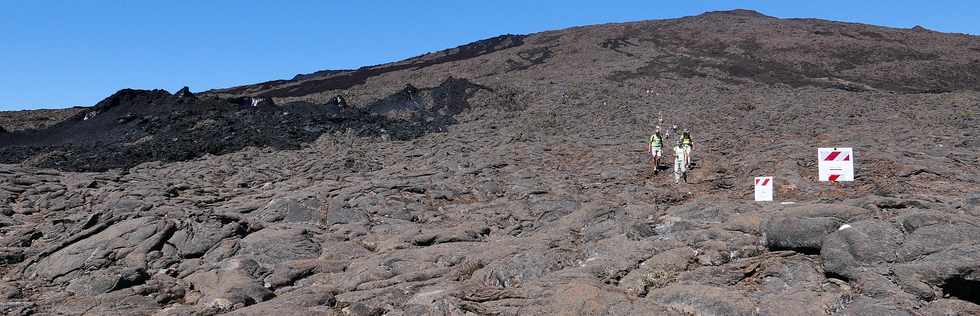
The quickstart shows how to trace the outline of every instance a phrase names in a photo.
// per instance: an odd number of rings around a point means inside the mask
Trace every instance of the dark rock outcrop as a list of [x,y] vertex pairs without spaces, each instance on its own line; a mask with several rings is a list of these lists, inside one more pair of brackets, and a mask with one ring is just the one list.
[[99,171],[115,168],[125,168],[149,161],[182,161],[208,154],[225,154],[250,146],[267,146],[279,149],[295,149],[325,134],[350,130],[359,136],[381,136],[402,140],[418,137],[430,132],[446,131],[447,126],[456,123],[453,117],[469,106],[467,99],[482,88],[466,80],[450,78],[435,88],[405,90],[370,106],[368,112],[327,106],[276,105],[270,98],[233,98],[229,99],[199,98],[184,89],[175,96],[163,90],[144,91],[136,90],[121,90],[90,109],[49,128],[21,133],[0,135],[0,145],[6,148],[0,155],[0,162],[17,163],[29,160],[32,165],[76,171]]
[[182,100],[186,101],[187,100],[196,99],[196,96],[190,91],[189,87],[185,86],[173,95],[179,99],[177,100]]

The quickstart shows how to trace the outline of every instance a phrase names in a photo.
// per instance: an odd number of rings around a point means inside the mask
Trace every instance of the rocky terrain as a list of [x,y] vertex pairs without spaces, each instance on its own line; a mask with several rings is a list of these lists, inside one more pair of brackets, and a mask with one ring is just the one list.
[[[738,9],[676,19],[581,27],[526,35],[506,35],[394,63],[352,70],[322,71],[289,79],[197,93],[123,90],[92,107],[48,120],[59,123],[24,129],[20,118],[42,113],[4,113],[0,147],[0,313],[12,315],[268,315],[902,315],[976,315],[980,307],[980,37],[807,19],[780,19]],[[659,119],[691,129],[695,142],[693,166],[687,183],[674,185],[668,170],[654,175],[643,145]],[[817,182],[816,147],[854,147],[857,181],[837,184]],[[752,178],[775,175],[777,202],[752,202]]]
[[31,129],[41,129],[60,122],[84,110],[83,106],[63,109],[51,109],[29,110],[0,112],[0,126],[6,131],[15,131]]

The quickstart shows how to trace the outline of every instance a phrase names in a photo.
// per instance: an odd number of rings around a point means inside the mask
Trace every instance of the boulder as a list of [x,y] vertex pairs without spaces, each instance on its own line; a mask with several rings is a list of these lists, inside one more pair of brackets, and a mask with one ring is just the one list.
[[207,221],[205,222],[195,222],[188,224],[174,232],[167,242],[175,247],[182,258],[193,258],[200,257],[220,241],[243,231],[246,228],[238,222],[234,222],[222,225],[219,221]]
[[688,268],[695,260],[695,253],[694,249],[687,247],[681,247],[659,253],[644,261],[620,280],[619,287],[625,290],[628,294],[638,296],[646,295],[650,290],[664,287],[675,281],[677,274],[688,269]]
[[925,306],[922,310],[923,315],[980,315],[980,305],[962,300],[954,299],[938,299]]
[[613,315],[617,316],[638,315],[682,315],[677,312],[649,300],[631,298],[623,295],[614,288],[600,283],[583,280],[566,281],[558,280],[548,280],[555,287],[545,292],[543,298],[537,301],[541,303],[517,309],[513,314],[543,315]]
[[940,212],[918,212],[897,218],[897,222],[901,225],[907,235],[900,249],[901,261],[907,261],[914,260],[926,255],[937,252],[954,245],[975,240],[976,236],[980,236],[980,220],[972,217]]
[[895,265],[893,269],[898,283],[905,291],[916,295],[924,299],[929,300],[947,295],[959,297],[976,302],[980,300],[980,270],[977,265],[980,260],[980,244],[973,242],[951,246],[946,249],[914,261]]
[[509,257],[496,260],[487,264],[486,267],[474,273],[472,279],[484,280],[485,284],[496,287],[504,288],[519,287],[523,284],[530,281],[535,280],[562,267],[563,264],[571,264],[571,262],[563,262],[567,255],[555,249],[549,251],[545,250],[524,252]]
[[314,198],[310,197],[285,197],[271,200],[268,204],[254,212],[249,216],[260,221],[270,223],[278,222],[297,223],[309,223],[313,224],[321,222],[320,202]]
[[825,237],[820,253],[825,271],[849,279],[855,278],[859,272],[882,263],[893,262],[898,259],[898,250],[904,240],[903,234],[893,225],[887,222],[874,220],[869,220],[849,224]]
[[766,244],[769,249],[776,250],[793,250],[805,253],[816,253],[820,251],[824,238],[829,234],[837,230],[841,223],[841,219],[830,217],[790,217],[780,216],[765,221],[762,229]]
[[417,246],[428,246],[445,243],[458,242],[478,242],[483,240],[490,232],[490,228],[482,225],[470,225],[468,226],[462,226],[434,231],[425,232],[414,237],[411,243]]
[[712,315],[756,315],[756,309],[757,303],[732,289],[708,286],[694,285],[672,285],[667,287],[651,291],[646,298],[658,304],[668,306],[683,313],[709,316]]
[[56,315],[150,315],[160,310],[161,306],[151,296],[140,295],[131,289],[116,291],[94,296],[74,296],[69,299],[57,304],[45,306],[46,312]]
[[759,292],[761,294],[771,294],[793,296],[797,295],[792,293],[805,290],[810,291],[820,291],[825,289],[824,284],[827,280],[819,266],[815,266],[813,261],[807,256],[801,255],[794,255],[786,257],[773,257],[762,259],[759,265],[755,268],[755,275],[760,276],[763,287]]
[[802,316],[825,315],[827,306],[832,306],[840,299],[841,295],[837,293],[820,292],[795,288],[787,288],[785,291],[778,294],[765,296],[760,302],[758,315],[763,316],[784,316],[795,315]]
[[893,305],[887,304],[883,304],[875,300],[862,296],[857,298],[844,309],[842,313],[843,315],[854,316],[910,316],[914,315],[909,311]]
[[350,224],[367,222],[369,218],[365,213],[357,209],[345,207],[341,205],[336,205],[332,204],[325,218],[327,225],[344,224]]
[[347,268],[349,264],[356,259],[370,255],[372,252],[366,248],[361,244],[357,242],[345,241],[327,241],[322,244],[321,256],[318,261],[320,266],[319,269],[322,272],[341,272]]
[[[147,252],[150,248],[163,242],[162,238],[167,235],[165,223],[151,218],[144,217],[121,221],[77,242],[68,245],[44,257],[35,264],[31,265],[30,269],[39,277],[47,279],[62,277],[73,279],[76,274],[82,273],[86,269],[96,269],[108,266],[113,263],[119,258],[127,258],[128,263],[137,265],[146,263],[139,257]],[[96,231],[101,227],[96,226],[86,232]]]
[[320,243],[313,240],[313,233],[301,226],[280,225],[266,228],[251,234],[240,240],[237,255],[248,257],[265,266],[273,266],[288,261],[302,259],[317,258],[320,254]]
[[273,289],[293,284],[296,280],[318,272],[320,268],[320,262],[315,259],[304,259],[286,262],[278,265],[273,269],[272,273],[265,278],[264,285],[265,287]]
[[228,315],[302,315],[325,314],[336,304],[336,300],[330,290],[319,287],[310,287],[300,289],[264,302],[236,310]]
[[892,303],[905,306],[913,306],[917,297],[904,291],[900,286],[886,276],[875,272],[868,271],[859,273],[851,284],[856,288],[861,289],[861,294],[867,297]]
[[134,268],[129,268],[118,272],[102,271],[71,280],[67,288],[68,291],[82,296],[93,296],[142,284],[149,278],[144,269],[138,267]]
[[221,310],[226,310],[236,307],[242,307],[265,301],[276,296],[272,291],[264,287],[259,277],[266,272],[258,263],[253,260],[245,258],[233,258],[224,261],[215,269],[197,272],[185,278],[201,293],[201,297],[197,299],[197,304]]

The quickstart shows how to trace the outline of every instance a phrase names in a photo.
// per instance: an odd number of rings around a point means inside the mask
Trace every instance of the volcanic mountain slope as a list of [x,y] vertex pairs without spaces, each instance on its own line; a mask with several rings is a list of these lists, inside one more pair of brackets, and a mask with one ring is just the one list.
[[830,87],[848,90],[877,90],[903,92],[939,92],[966,89],[975,91],[980,85],[980,43],[975,36],[936,33],[920,28],[905,30],[810,19],[776,19],[750,11],[712,12],[687,18],[583,27],[534,34],[526,36],[506,35],[395,63],[359,69],[298,76],[292,80],[278,81],[213,91],[217,93],[245,94],[279,98],[307,98],[313,100],[342,92],[357,96],[363,93],[370,95],[401,86],[397,83],[408,81],[434,84],[447,74],[498,84],[517,81],[520,87],[535,81],[566,83],[605,81],[627,83],[662,78],[711,78],[731,84],[758,82],[777,85]]
[[[348,71],[325,71],[286,80],[206,92],[123,91],[53,127],[1,135],[4,161],[0,175],[0,265],[0,310],[7,314],[192,314],[455,315],[601,314],[806,315],[834,314],[939,315],[980,313],[980,166],[978,65],[980,37],[814,20],[783,20],[748,11],[728,11],[678,19],[582,27],[527,35],[502,36],[400,62]],[[673,185],[668,172],[653,174],[642,145],[659,119],[691,129],[695,139],[693,167],[687,184]],[[858,179],[837,185],[816,182],[816,147],[854,147]],[[752,176],[775,175],[777,200],[794,204],[751,202]]]

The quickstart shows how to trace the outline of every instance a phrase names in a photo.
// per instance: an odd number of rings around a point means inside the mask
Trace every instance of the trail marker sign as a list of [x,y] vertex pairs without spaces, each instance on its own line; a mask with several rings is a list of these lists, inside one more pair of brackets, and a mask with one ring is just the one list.
[[832,182],[849,181],[854,181],[854,156],[852,148],[818,148],[818,165],[819,181],[828,181]]
[[755,177],[755,201],[773,201],[774,183],[774,178],[770,176],[771,177]]

